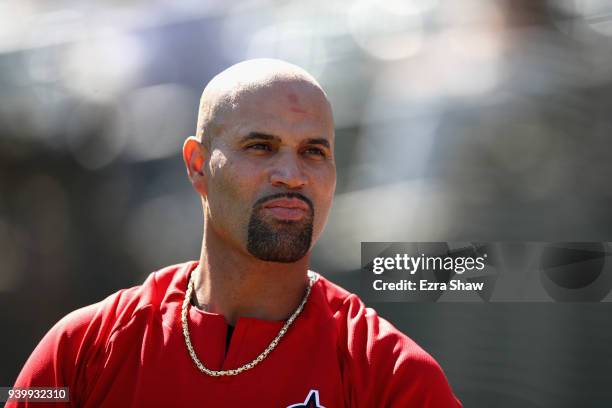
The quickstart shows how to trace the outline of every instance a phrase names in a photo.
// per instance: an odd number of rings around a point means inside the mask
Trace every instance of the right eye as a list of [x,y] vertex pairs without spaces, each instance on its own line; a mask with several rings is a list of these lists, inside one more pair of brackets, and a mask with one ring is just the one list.
[[263,143],[256,143],[248,146],[247,145],[247,149],[257,150],[270,151],[271,151],[271,149],[270,145]]
[[248,145],[248,149],[263,150],[270,150],[270,146],[264,143],[256,143],[249,146]]

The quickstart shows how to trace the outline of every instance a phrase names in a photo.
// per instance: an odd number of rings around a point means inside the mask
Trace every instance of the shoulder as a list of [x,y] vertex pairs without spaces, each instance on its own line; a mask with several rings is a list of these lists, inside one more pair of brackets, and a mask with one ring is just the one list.
[[361,401],[365,406],[383,401],[394,406],[410,405],[432,407],[456,407],[460,405],[453,394],[443,371],[435,359],[414,341],[388,321],[378,315],[374,309],[367,307],[359,297],[324,279],[322,283],[338,331],[338,349],[344,378],[350,383],[349,389],[345,390],[350,401]]
[[320,281],[328,306],[341,336],[346,339],[345,347],[348,354],[361,354],[364,350],[368,352],[383,349],[399,358],[412,358],[418,360],[430,360],[431,358],[422,348],[388,321],[380,316],[373,308],[367,307],[357,295],[348,291],[326,279],[321,277]]
[[167,267],[151,273],[142,284],[116,291],[99,302],[78,309],[66,315],[49,331],[62,341],[81,341],[82,345],[105,345],[108,340],[114,333],[129,324],[140,314],[157,311],[168,289],[187,264],[179,264]]
[[151,273],[143,284],[117,291],[99,302],[80,308],[66,315],[51,328],[40,341],[24,365],[16,381],[16,386],[68,386],[82,394],[87,394],[85,389],[93,386],[100,369],[105,363],[105,357],[109,342],[114,333],[125,327],[142,313],[159,308],[160,302],[169,286],[181,278],[181,271],[187,271],[188,263],[173,266]]

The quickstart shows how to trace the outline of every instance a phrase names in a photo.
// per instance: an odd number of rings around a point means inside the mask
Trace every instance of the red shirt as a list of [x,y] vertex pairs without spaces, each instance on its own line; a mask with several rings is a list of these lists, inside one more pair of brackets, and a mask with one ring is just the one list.
[[[309,298],[302,312],[276,347],[265,359],[252,369],[233,377],[210,377],[200,372],[188,354],[182,331],[180,315],[189,273],[197,266],[197,262],[189,262],[153,272],[142,285],[118,291],[100,302],[74,311],[59,321],[44,337],[30,356],[17,379],[15,387],[69,386],[71,403],[9,402],[6,407],[45,406],[114,407],[125,406],[164,407],[288,407],[422,407],[441,408],[462,406],[453,394],[442,370],[432,357],[373,310],[365,307],[359,298],[320,276],[314,284]],[[223,316],[190,307],[188,315],[191,340],[197,355],[205,366],[214,370],[237,368],[251,361],[263,351],[278,333],[284,322],[245,318],[238,318],[226,355],[227,324]]]

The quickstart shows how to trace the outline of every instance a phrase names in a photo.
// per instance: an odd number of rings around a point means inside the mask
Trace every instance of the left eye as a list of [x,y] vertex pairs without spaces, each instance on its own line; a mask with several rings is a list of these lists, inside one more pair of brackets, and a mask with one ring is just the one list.
[[317,155],[325,157],[325,153],[322,149],[316,148],[309,148],[305,150],[305,153],[310,154]]

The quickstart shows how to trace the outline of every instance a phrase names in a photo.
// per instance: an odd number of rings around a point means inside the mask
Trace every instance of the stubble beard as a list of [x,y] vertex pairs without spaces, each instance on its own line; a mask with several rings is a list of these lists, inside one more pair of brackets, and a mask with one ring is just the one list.
[[247,250],[250,254],[259,259],[268,262],[291,263],[296,262],[301,259],[308,253],[312,241],[314,213],[311,206],[309,213],[303,219],[296,221],[288,221],[271,219],[261,214],[262,208],[256,208],[252,213],[248,224],[247,243]]

